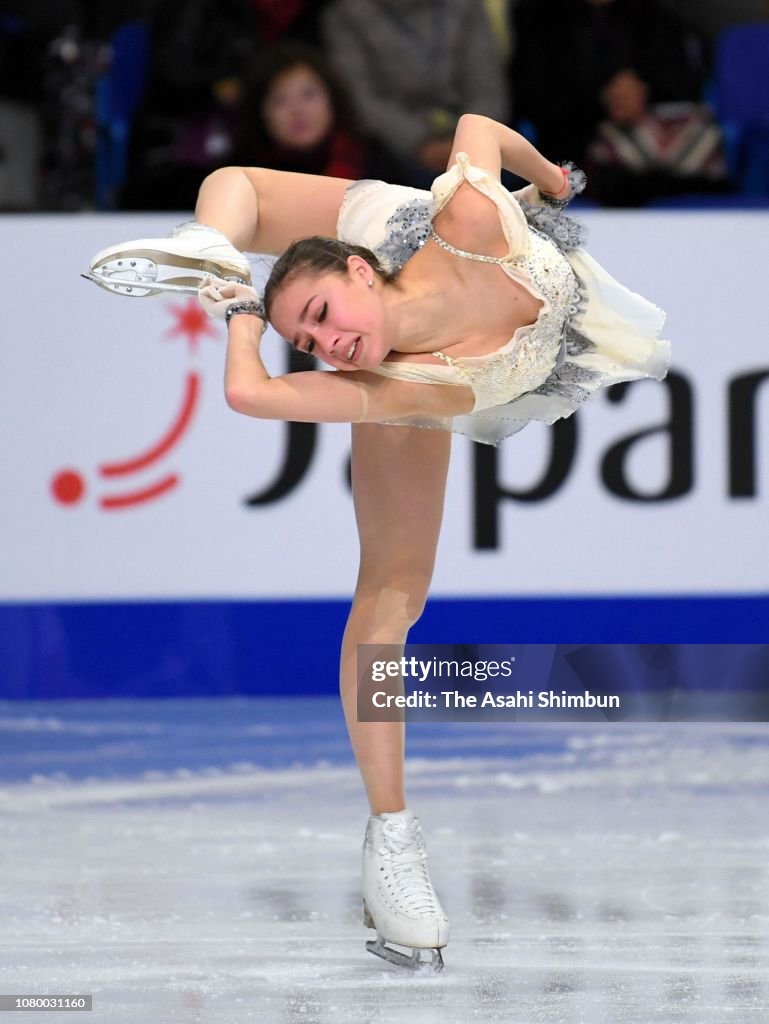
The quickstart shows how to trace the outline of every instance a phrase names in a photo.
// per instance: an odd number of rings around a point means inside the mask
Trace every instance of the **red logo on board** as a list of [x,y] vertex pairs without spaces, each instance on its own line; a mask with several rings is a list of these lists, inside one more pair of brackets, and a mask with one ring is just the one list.
[[[97,499],[99,506],[106,510],[124,509],[154,500],[172,491],[180,482],[179,474],[171,471],[163,473],[154,482],[132,490],[129,481],[133,475],[158,463],[178,445],[190,428],[199,404],[201,389],[201,375],[195,371],[189,371],[183,381],[181,398],[172,422],[159,437],[136,455],[103,463],[95,469],[95,475],[101,481],[126,481],[123,489],[100,495]],[[169,338],[186,337],[190,352],[194,352],[202,335],[218,338],[218,333],[213,328],[208,317],[195,298],[191,298],[183,305],[174,304],[167,307],[176,320],[165,336]],[[53,499],[63,505],[72,506],[82,501],[89,487],[85,475],[76,468],[67,467],[59,470],[53,477],[50,486]]]

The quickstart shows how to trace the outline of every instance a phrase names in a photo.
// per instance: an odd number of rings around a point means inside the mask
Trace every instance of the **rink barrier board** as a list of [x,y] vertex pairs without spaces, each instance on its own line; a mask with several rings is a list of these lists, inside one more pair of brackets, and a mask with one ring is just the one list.
[[[0,603],[334,601],[351,594],[360,559],[349,484],[350,432],[348,424],[287,424],[234,415],[222,396],[225,326],[207,318],[193,297],[133,301],[116,297],[77,277],[93,253],[116,239],[164,235],[176,219],[167,215],[1,217],[14,288],[0,355],[0,403],[12,442],[4,445],[0,559]],[[455,438],[431,594],[436,598],[517,599],[587,595],[769,594],[766,548],[766,497],[769,486],[769,305],[756,300],[764,292],[769,215],[759,211],[704,214],[593,210],[586,219],[592,253],[612,273],[669,312],[664,334],[673,342],[673,363],[667,380],[616,385],[570,417],[551,426],[534,423],[495,449]],[[292,349],[269,332],[262,347],[268,372],[281,374],[292,365]],[[34,356],[30,357],[29,309],[35,309]],[[36,266],[36,274],[17,280],[15,266]],[[39,279],[47,281],[46,303],[39,300]],[[734,239],[740,240],[740,266],[734,262]],[[730,302],[718,302],[726,283]]]
[[[199,601],[0,604],[0,699],[15,700],[128,697],[327,695],[336,693],[339,646],[350,602],[343,600],[284,600],[280,601]],[[636,596],[537,598],[433,599],[409,636],[413,643],[464,644],[480,643],[693,644],[769,643],[769,595],[710,595],[706,596]]]

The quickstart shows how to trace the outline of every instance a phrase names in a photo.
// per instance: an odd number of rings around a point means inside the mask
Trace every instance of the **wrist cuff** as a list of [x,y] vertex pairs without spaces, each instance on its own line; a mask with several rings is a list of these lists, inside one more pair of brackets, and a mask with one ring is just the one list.
[[266,313],[263,301],[257,301],[250,300],[246,301],[238,301],[233,303],[228,306],[225,312],[225,323],[229,326],[231,318],[236,315],[245,314],[254,315],[260,318],[266,323]]

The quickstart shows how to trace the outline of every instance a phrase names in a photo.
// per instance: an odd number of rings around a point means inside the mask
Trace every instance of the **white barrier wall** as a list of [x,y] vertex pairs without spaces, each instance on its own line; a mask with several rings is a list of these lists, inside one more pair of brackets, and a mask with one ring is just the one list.
[[[349,595],[356,573],[356,538],[346,475],[350,428],[336,425],[296,430],[290,446],[288,425],[240,418],[227,408],[221,394],[225,328],[202,317],[193,298],[130,300],[112,296],[77,277],[93,251],[122,239],[167,233],[173,217],[123,216],[6,217],[2,221],[2,344],[0,348],[0,407],[3,419],[0,601]],[[616,277],[669,311],[665,335],[673,341],[673,373],[666,384],[639,382],[615,402],[603,396],[556,432],[534,424],[493,451],[456,438],[434,593],[448,595],[758,593],[769,589],[766,499],[769,483],[768,397],[761,374],[769,374],[769,310],[765,298],[769,216],[761,213],[595,213],[586,215],[593,253]],[[270,370],[283,370],[287,346],[273,336],[264,346]],[[273,501],[263,498],[282,479],[285,493]]]

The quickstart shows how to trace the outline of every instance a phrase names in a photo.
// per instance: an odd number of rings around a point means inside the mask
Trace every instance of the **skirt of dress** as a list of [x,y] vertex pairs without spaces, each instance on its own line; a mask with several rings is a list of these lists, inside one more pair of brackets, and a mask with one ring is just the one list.
[[565,325],[562,361],[539,387],[508,403],[450,419],[441,424],[435,422],[418,424],[449,429],[483,443],[495,445],[533,421],[551,424],[574,413],[584,403],[595,398],[605,389],[614,384],[648,378],[663,380],[670,366],[670,343],[659,338],[666,317],[659,307],[617,282],[582,248],[565,253],[580,285],[581,301],[578,310]]

